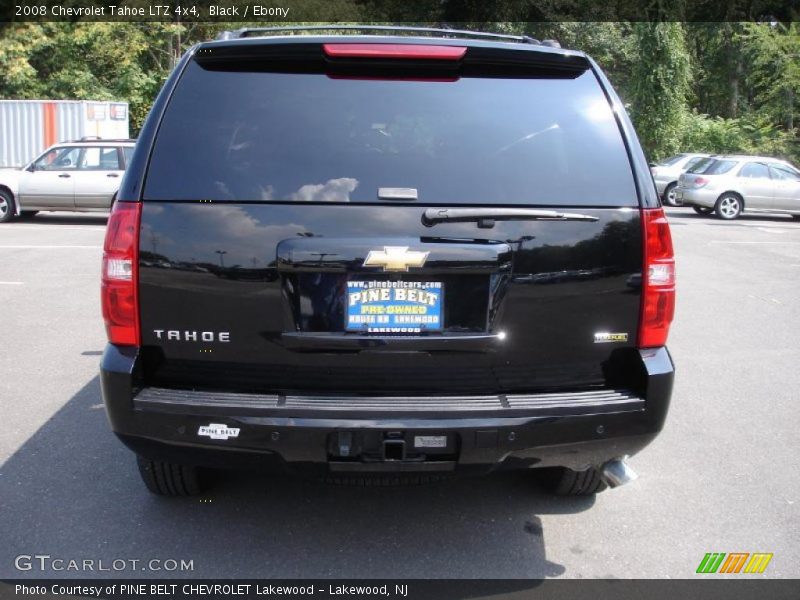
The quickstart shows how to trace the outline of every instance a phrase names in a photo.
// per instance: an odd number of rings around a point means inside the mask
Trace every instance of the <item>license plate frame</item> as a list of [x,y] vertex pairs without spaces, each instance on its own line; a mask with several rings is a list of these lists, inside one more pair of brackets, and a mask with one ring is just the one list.
[[344,328],[346,332],[369,334],[401,334],[409,335],[440,332],[444,329],[445,309],[444,298],[445,286],[443,281],[424,281],[365,279],[348,280],[345,295]]

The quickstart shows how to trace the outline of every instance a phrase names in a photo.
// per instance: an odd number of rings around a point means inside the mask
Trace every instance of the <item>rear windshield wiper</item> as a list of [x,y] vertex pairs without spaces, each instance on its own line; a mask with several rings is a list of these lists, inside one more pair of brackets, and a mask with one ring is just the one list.
[[439,208],[426,209],[422,216],[422,223],[427,227],[432,227],[438,223],[451,222],[466,222],[477,221],[480,228],[491,228],[497,220],[542,220],[565,221],[598,221],[598,217],[584,214],[561,212],[550,210],[519,208],[499,208],[459,208],[455,209]]

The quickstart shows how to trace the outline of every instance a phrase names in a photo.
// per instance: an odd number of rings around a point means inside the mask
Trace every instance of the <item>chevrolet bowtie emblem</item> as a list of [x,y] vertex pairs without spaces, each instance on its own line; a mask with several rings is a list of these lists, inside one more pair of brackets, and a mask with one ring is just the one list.
[[408,271],[410,267],[422,267],[427,259],[429,252],[413,251],[409,251],[408,247],[384,247],[384,250],[380,251],[374,250],[369,252],[363,264],[364,267],[374,266],[382,266],[384,271]]

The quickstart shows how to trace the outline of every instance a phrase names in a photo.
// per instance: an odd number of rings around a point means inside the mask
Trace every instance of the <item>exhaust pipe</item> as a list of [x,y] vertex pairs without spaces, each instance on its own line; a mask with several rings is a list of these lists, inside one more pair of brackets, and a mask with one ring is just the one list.
[[608,461],[600,468],[601,477],[612,489],[626,484],[639,478],[635,471],[625,462],[627,456]]

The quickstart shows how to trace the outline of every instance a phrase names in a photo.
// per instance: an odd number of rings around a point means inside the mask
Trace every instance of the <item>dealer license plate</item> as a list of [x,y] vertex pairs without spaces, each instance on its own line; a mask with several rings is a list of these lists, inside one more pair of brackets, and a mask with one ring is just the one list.
[[436,331],[441,331],[443,327],[443,299],[444,287],[442,282],[398,281],[349,281],[347,285],[347,295],[346,330],[367,333],[405,333],[409,334]]

